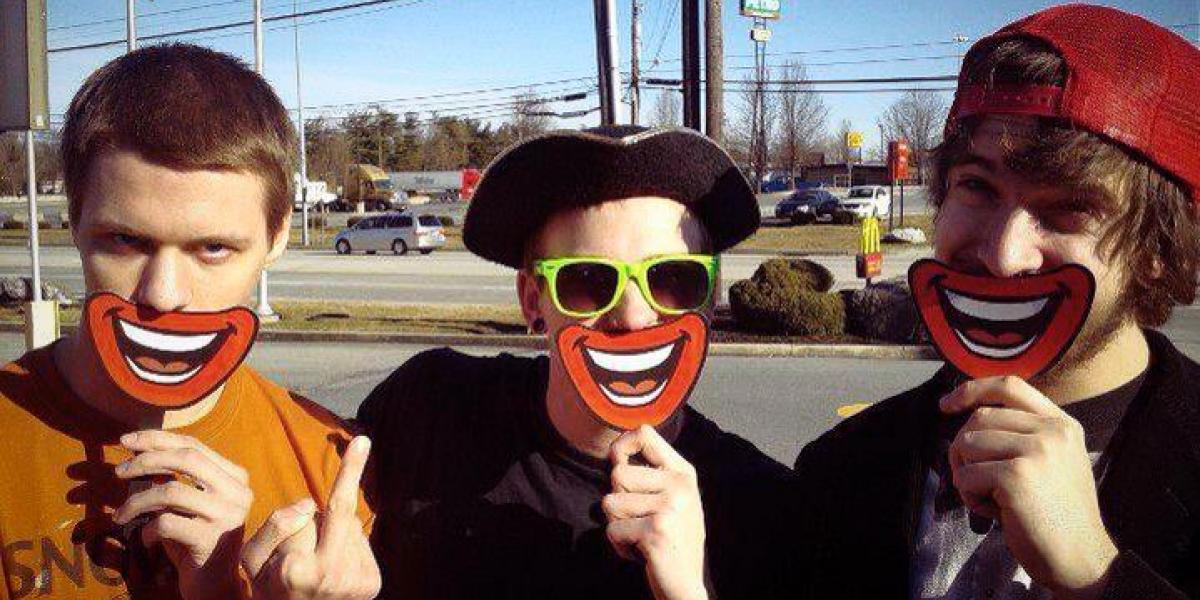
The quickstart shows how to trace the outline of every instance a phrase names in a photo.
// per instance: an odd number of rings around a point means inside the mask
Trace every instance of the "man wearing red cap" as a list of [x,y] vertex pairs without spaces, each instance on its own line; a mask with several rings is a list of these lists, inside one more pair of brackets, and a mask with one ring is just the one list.
[[[810,518],[796,535],[806,543],[793,574],[812,597],[1015,598],[1200,598],[1200,368],[1152,328],[1167,321],[1174,305],[1194,301],[1200,245],[1196,203],[1200,200],[1200,51],[1181,38],[1136,16],[1102,7],[1069,4],[1039,12],[981,40],[966,54],[944,141],[934,153],[935,257],[943,270],[934,283],[979,282],[990,289],[1027,287],[1069,271],[1083,274],[1091,310],[1054,361],[1033,369],[1004,371],[1005,360],[1039,344],[1036,336],[1023,345],[1019,327],[1053,329],[1041,319],[1070,299],[1074,285],[1050,286],[1046,299],[1005,303],[991,297],[943,292],[934,307],[962,325],[949,340],[990,359],[990,372],[974,374],[938,343],[950,363],[922,386],[873,406],[805,447],[795,464],[806,491],[799,501]],[[989,329],[988,315],[1010,322],[1011,330]]]

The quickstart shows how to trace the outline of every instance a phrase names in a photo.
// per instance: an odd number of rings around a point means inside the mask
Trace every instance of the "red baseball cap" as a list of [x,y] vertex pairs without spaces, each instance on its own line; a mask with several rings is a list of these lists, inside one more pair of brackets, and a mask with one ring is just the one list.
[[1141,17],[1107,7],[1073,4],[1046,9],[1017,21],[974,43],[967,56],[1000,40],[1022,37],[1039,39],[1054,48],[1064,59],[1066,71],[1065,86],[1025,85],[987,85],[967,82],[964,67],[947,121],[947,134],[959,118],[982,114],[1019,114],[1060,119],[1122,145],[1182,182],[1194,201],[1200,203],[1200,51],[1185,39]]

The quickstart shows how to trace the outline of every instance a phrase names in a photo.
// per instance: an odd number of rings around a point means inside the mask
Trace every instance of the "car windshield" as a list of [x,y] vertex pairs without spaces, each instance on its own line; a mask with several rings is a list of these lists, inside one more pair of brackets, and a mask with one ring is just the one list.
[[420,215],[418,219],[419,224],[423,226],[440,226],[440,221],[436,216],[432,215]]
[[376,188],[384,190],[389,190],[393,188],[392,182],[388,179],[381,179],[379,180],[375,180],[374,184]]
[[849,191],[848,198],[869,198],[873,197],[874,191],[872,188],[854,188]]

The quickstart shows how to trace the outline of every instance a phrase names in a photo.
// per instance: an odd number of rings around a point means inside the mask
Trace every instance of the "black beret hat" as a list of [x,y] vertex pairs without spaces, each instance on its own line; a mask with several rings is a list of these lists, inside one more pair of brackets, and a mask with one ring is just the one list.
[[483,258],[515,268],[521,269],[526,242],[558,211],[638,196],[655,196],[673,199],[687,206],[704,224],[716,252],[724,251],[751,235],[760,224],[759,208],[753,190],[728,153],[710,139],[691,129],[649,129],[632,126],[609,126],[576,131],[557,131],[538,136],[514,145],[495,159],[485,171],[465,217],[463,235],[466,248]]

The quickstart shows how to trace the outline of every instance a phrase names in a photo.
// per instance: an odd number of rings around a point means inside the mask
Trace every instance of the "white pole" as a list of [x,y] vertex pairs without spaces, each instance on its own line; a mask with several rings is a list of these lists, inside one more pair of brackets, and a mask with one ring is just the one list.
[[[305,124],[302,97],[301,61],[298,17],[294,19],[294,38],[295,50],[297,107],[298,119],[300,188],[302,212],[302,245],[306,247],[310,246],[309,231],[309,211],[307,195],[306,142]],[[294,14],[299,14],[299,0],[294,0]]]
[[[278,316],[273,310],[268,301],[268,276],[265,268],[261,271],[258,289],[258,301],[255,310],[259,318],[264,321],[271,321],[278,320]],[[255,71],[261,75],[263,68],[262,11],[261,0],[253,0],[254,23]]]
[[27,186],[30,238],[30,251],[32,271],[32,287],[30,298],[33,302],[42,301],[39,250],[39,237],[36,196],[36,179],[34,135],[32,130],[27,130],[25,139],[27,160]]
[[613,115],[614,119],[613,124],[619,123],[620,119],[617,114],[619,105],[620,91],[620,77],[616,22],[616,11],[615,0],[605,0],[607,6],[606,25],[609,49],[608,54],[611,58],[608,68],[608,85],[610,89],[610,95],[614,104]]
[[127,52],[133,52],[136,48],[136,35],[135,12],[135,0],[127,0],[126,4],[127,14]]

